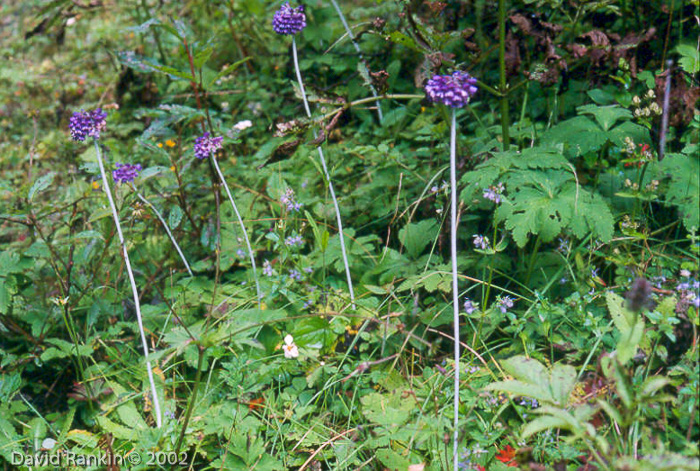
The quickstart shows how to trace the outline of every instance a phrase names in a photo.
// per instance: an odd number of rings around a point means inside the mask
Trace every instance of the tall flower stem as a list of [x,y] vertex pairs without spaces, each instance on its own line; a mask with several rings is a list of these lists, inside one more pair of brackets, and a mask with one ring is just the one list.
[[499,34],[499,73],[500,79],[499,86],[500,98],[503,151],[508,150],[510,145],[509,128],[509,112],[506,74],[505,53],[506,34],[505,32],[506,10],[506,0],[498,0],[499,9],[498,12]]
[[168,225],[165,220],[155,206],[142,195],[138,191],[132,183],[132,188],[139,199],[141,201],[145,204],[152,210],[163,226],[173,245],[178,253],[186,268],[191,278],[193,275],[190,266],[186,259],[186,258],[179,245],[176,241]]
[[[361,50],[349,25],[336,0],[331,0],[331,2],[339,16],[344,27],[360,59],[360,64],[363,68],[368,80],[369,80],[369,70],[366,64]],[[373,96],[376,100],[377,113],[380,125],[383,120],[383,115],[380,102],[378,98],[377,90],[371,82],[367,82]]]
[[144,354],[151,390],[155,412],[157,427],[160,428],[162,424],[160,405],[153,376],[152,367],[149,358],[149,350],[143,325],[138,292],[129,257],[116,208],[111,192],[108,179],[105,172],[98,141],[95,137],[94,143],[104,188],[106,194],[108,198],[117,232],[122,249],[125,263],[132,290],[136,313]]
[[453,458],[454,471],[458,471],[458,437],[460,374],[460,368],[459,364],[460,356],[460,341],[458,291],[457,256],[457,194],[456,171],[456,110],[452,109],[451,116],[450,157],[451,212],[451,232],[450,236],[451,256],[452,273],[454,344],[455,378],[454,387]]
[[235,214],[241,227],[241,231],[243,235],[247,248],[253,272],[253,275],[256,287],[257,301],[260,306],[262,299],[255,260],[245,225],[238,209],[228,185],[214,155],[212,154],[210,159],[212,162],[223,186],[226,192]]
[[[320,145],[317,148],[325,177],[327,181],[330,194],[334,205],[339,233],[341,251],[344,263],[348,287],[351,301],[352,309],[356,310],[354,292],[347,255],[345,245],[342,222],[339,207],[332,182],[327,167],[323,152]],[[296,43],[294,38],[292,38],[292,48],[295,70],[306,113],[309,118],[312,116],[306,95],[300,70],[298,61],[298,57]]]

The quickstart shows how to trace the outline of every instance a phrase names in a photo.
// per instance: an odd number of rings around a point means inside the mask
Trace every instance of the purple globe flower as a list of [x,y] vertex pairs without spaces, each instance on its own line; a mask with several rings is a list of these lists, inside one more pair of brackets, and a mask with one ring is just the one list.
[[76,141],[84,141],[88,137],[92,137],[99,139],[101,131],[105,130],[107,113],[103,112],[101,108],[98,108],[92,111],[86,113],[83,109],[79,112],[74,112],[71,118],[70,117],[69,128],[72,139]]
[[277,34],[284,35],[293,35],[302,31],[306,26],[306,19],[303,5],[293,8],[287,2],[275,13],[272,22],[273,29]]
[[116,166],[117,168],[112,173],[115,183],[128,183],[133,181],[138,175],[142,168],[140,164],[125,164],[117,163]]
[[222,148],[223,137],[210,137],[210,132],[205,132],[202,136],[198,137],[195,142],[194,149],[195,156],[199,159],[204,159],[212,155],[218,150]]
[[466,105],[472,96],[477,92],[476,79],[472,77],[466,72],[457,71],[450,75],[436,75],[431,78],[425,86],[425,90],[428,97],[433,103],[440,103],[453,108],[460,108]]

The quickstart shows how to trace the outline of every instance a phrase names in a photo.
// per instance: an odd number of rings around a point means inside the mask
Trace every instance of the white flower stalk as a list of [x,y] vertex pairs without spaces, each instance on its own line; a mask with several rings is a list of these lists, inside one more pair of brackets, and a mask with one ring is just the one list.
[[190,266],[186,258],[179,245],[175,239],[168,225],[165,220],[155,206],[142,195],[138,191],[132,182],[132,188],[139,199],[150,208],[159,220],[163,226],[173,245],[178,253],[186,268],[190,277],[194,276],[193,275]]
[[149,350],[143,325],[138,292],[125,242],[121,228],[117,211],[111,192],[109,182],[106,175],[97,138],[94,138],[94,143],[105,192],[108,198],[119,239],[123,252],[124,260],[131,286],[142,344],[150,384],[157,427],[160,428],[162,424],[160,405],[153,376],[152,367],[149,358]]
[[458,430],[459,408],[460,374],[460,342],[458,286],[457,261],[457,195],[456,172],[456,110],[452,108],[451,115],[450,160],[451,211],[450,217],[451,221],[451,232],[450,239],[451,253],[453,301],[454,345],[455,378],[454,385],[454,413],[453,452],[454,470],[458,470]]
[[[341,251],[344,263],[349,292],[351,301],[352,309],[356,310],[354,292],[345,245],[342,222],[338,204],[334,189],[326,163],[321,146],[318,146],[317,148],[325,177],[327,181],[330,194],[334,205],[339,233]],[[309,118],[312,117],[305,91],[298,61],[298,57],[296,43],[294,37],[292,37],[292,48],[295,70],[306,113]],[[313,133],[316,137],[316,132]]]
[[252,267],[254,280],[256,288],[257,300],[258,305],[261,305],[262,299],[255,260],[245,225],[236,205],[231,192],[228,186],[214,154],[212,152],[211,159],[221,181],[241,228],[247,248]]
[[[361,50],[349,25],[336,0],[331,0],[331,2],[339,16],[348,36],[350,39],[357,53],[360,60],[360,65],[364,70],[364,72],[368,78],[370,77],[368,68],[364,61],[364,58]],[[380,102],[376,89],[371,82],[368,84],[373,97],[377,99],[376,104],[378,119],[381,124],[383,121],[383,115]]]

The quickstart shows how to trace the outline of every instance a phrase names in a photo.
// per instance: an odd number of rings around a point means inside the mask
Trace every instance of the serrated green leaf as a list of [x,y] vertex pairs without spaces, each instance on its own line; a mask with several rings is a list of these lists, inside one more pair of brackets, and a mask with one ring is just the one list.
[[38,193],[48,188],[51,184],[56,174],[55,172],[49,172],[49,173],[38,178],[32,186],[29,191],[27,197],[29,201],[32,201],[33,197]]

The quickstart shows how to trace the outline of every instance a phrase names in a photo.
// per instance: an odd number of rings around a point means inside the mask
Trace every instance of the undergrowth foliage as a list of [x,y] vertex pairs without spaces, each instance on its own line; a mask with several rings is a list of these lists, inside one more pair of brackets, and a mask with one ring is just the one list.
[[33,0],[0,6],[0,172],[0,463],[3,469],[102,469],[114,462],[123,469],[330,470],[655,470],[695,470],[699,467],[698,336],[700,301],[699,3],[529,0],[392,1],[202,2]]

